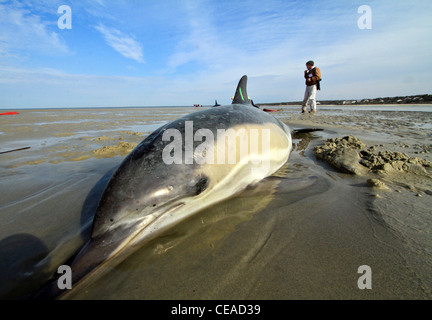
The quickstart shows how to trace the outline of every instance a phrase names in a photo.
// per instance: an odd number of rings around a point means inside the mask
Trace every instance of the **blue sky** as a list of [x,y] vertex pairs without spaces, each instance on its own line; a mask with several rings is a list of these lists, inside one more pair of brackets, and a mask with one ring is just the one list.
[[[307,60],[314,60],[323,73],[322,89],[318,94],[318,99],[353,99],[431,93],[432,22],[430,18],[432,0],[393,1],[321,0],[212,1],[200,0],[181,1],[95,0],[91,1],[37,0],[22,1],[0,0],[0,109],[63,107],[179,106],[197,104],[212,105],[216,99],[222,104],[229,104],[239,78],[245,74],[249,76],[248,95],[257,103],[301,100],[304,92],[303,71]],[[58,21],[62,14],[57,12],[61,4],[71,7],[72,29],[59,29]],[[371,9],[372,29],[360,29],[357,24],[362,15],[357,8],[367,4]]]

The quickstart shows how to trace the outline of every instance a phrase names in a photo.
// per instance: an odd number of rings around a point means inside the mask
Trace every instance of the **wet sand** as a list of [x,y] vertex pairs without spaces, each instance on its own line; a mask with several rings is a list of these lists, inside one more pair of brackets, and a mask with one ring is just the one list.
[[[110,267],[104,276],[81,290],[70,292],[69,299],[430,299],[432,295],[432,181],[430,168],[432,139],[431,132],[432,112],[373,111],[321,108],[317,115],[299,114],[300,107],[284,107],[275,115],[294,128],[317,127],[325,131],[301,135],[294,140],[294,149],[289,161],[280,171],[245,192],[197,214],[141,248],[118,265]],[[94,208],[112,169],[118,165],[127,153],[151,132],[168,121],[198,110],[194,108],[135,109],[113,109],[37,110],[22,111],[17,115],[0,118],[0,152],[30,146],[27,150],[0,154],[0,186],[2,193],[0,204],[0,298],[21,298],[36,290],[88,239]],[[366,159],[366,150],[370,156],[405,154],[407,158],[395,158],[388,170],[365,166],[359,162]],[[363,151],[356,164],[348,145],[331,149],[329,143],[339,143],[340,139],[349,136],[359,139],[363,145],[357,152]],[[358,171],[349,172],[320,156],[318,150],[325,147],[329,155],[337,154],[342,162],[348,158]],[[360,276],[357,272],[360,265],[369,265],[372,271],[372,289],[359,290],[357,283]]]

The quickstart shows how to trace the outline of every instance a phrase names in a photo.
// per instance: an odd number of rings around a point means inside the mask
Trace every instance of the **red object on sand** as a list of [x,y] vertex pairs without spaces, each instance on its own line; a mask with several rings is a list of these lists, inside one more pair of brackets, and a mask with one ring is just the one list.
[[268,112],[276,112],[279,110],[267,109],[263,109],[263,111]]
[[0,113],[0,115],[11,115],[20,114],[17,112],[7,112],[3,113]]

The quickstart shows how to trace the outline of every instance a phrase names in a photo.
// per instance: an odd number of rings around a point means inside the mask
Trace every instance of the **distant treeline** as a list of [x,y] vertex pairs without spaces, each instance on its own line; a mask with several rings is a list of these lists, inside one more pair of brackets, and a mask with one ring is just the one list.
[[[360,104],[364,105],[371,104],[432,104],[432,95],[425,94],[423,95],[406,96],[388,97],[382,97],[369,99],[351,100],[318,100],[320,104],[327,105],[347,105]],[[282,105],[301,105],[302,101],[296,101],[292,102],[266,103],[256,104],[259,105],[275,106]]]

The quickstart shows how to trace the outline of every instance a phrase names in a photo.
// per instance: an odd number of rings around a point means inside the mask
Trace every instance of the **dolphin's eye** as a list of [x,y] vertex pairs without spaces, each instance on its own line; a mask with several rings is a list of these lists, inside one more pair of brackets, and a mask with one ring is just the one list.
[[198,195],[202,193],[202,192],[206,190],[209,184],[209,180],[207,176],[200,176],[199,175],[198,180],[191,188],[193,190],[191,190],[194,195]]

